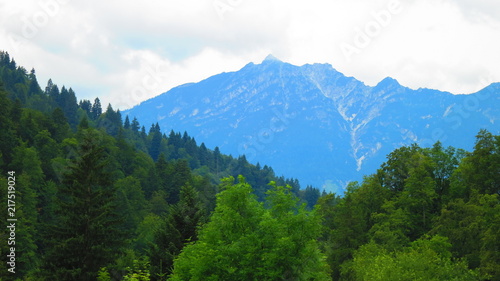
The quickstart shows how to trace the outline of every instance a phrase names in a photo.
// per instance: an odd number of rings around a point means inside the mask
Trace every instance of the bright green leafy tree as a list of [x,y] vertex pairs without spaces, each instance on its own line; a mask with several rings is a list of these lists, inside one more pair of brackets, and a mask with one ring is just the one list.
[[379,245],[372,242],[365,245],[356,251],[352,262],[344,265],[343,271],[345,275],[350,270],[354,280],[385,281],[414,281],[419,280],[423,281],[460,280],[480,280],[478,272],[469,270],[466,264],[462,262],[452,260],[449,248],[451,245],[446,238],[439,236],[435,236],[429,239],[424,238],[413,242],[410,246],[400,250],[390,251]]
[[172,280],[329,280],[329,269],[319,248],[316,240],[319,236],[321,228],[320,219],[314,212],[310,212],[305,209],[305,205],[297,206],[298,199],[290,192],[290,187],[274,186],[268,193],[266,203],[270,209],[264,208],[263,204],[258,202],[252,192],[251,186],[245,182],[244,178],[240,176],[238,184],[233,184],[234,178],[225,179],[223,185],[223,191],[217,195],[217,205],[210,222],[205,225],[200,232],[198,241],[185,247],[183,251],[175,262]]

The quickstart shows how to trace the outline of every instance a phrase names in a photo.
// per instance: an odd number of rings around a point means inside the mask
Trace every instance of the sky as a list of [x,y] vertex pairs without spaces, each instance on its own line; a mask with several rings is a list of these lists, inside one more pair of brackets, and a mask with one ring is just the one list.
[[493,82],[500,82],[500,2],[493,0],[314,0],[305,1],[285,0],[147,0],[140,1],[114,0],[28,0],[18,1],[0,0],[0,50],[8,51],[18,64],[29,70],[35,68],[40,85],[44,88],[49,77],[59,86],[73,87],[78,99],[91,99],[100,98],[103,105],[112,104],[115,109],[126,109],[184,83],[200,81],[218,73],[238,70],[249,62],[260,63],[269,53],[283,61],[298,65],[310,63],[329,63],[337,70],[372,86],[388,76],[395,78],[403,85],[412,88],[431,88],[458,94],[474,93]]

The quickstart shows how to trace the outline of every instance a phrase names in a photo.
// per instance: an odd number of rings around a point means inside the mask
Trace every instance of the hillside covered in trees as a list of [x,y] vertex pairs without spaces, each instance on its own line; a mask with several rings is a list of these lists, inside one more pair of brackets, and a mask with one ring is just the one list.
[[[474,150],[469,152],[436,144],[429,149],[415,145],[394,150],[375,174],[366,176],[362,182],[351,183],[344,195],[327,194],[309,186],[302,190],[297,180],[277,177],[271,167],[250,164],[244,156],[234,157],[221,154],[218,148],[207,148],[203,143],[199,144],[186,132],[162,132],[158,124],[141,125],[140,120],[125,118],[109,104],[104,110],[98,99],[78,101],[73,90],[64,86],[60,88],[50,79],[42,90],[34,70],[28,71],[19,65],[5,52],[0,52],[0,176],[5,196],[0,204],[6,226],[9,206],[15,204],[15,244],[8,243],[13,232],[6,227],[0,234],[0,247],[4,262],[0,263],[0,280],[341,280],[500,280],[500,137],[484,130],[478,133]],[[14,246],[15,265],[7,262]]]

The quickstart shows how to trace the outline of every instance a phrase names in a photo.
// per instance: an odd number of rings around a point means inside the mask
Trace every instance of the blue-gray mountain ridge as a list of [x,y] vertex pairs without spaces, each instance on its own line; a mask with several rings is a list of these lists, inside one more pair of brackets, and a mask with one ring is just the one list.
[[399,84],[395,79],[386,78],[373,87],[368,86],[352,77],[346,77],[328,64],[310,64],[296,66],[269,56],[260,64],[249,63],[238,71],[218,74],[200,82],[181,85],[125,111],[124,115],[137,118],[141,124],[152,124],[158,122],[163,132],[175,131],[186,132],[199,143],[204,142],[208,148],[220,147],[221,152],[236,156],[244,154],[250,162],[273,167],[277,174],[299,179],[302,186],[309,185],[340,193],[349,181],[362,179],[362,175],[373,173],[385,159],[386,155],[396,148],[414,143],[428,148],[437,141],[459,148],[472,149],[475,137],[480,129],[486,129],[495,134],[500,132],[500,83],[494,83],[474,94],[458,95],[431,89],[410,89]]

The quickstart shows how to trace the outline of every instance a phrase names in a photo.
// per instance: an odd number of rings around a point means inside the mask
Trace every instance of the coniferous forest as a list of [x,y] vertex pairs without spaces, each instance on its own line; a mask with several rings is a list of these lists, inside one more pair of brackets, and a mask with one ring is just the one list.
[[99,100],[78,100],[73,90],[49,80],[44,88],[38,83],[35,70],[27,71],[5,52],[0,52],[0,180],[4,196],[0,203],[4,231],[0,233],[1,248],[0,280],[342,280],[500,280],[500,137],[485,130],[478,131],[473,151],[443,146],[439,141],[431,147],[407,146],[394,150],[374,174],[365,176],[362,182],[349,183],[345,194],[326,193],[310,186],[301,188],[297,180],[276,176],[271,167],[251,164],[243,156],[235,157],[222,154],[218,148],[209,148],[189,136],[189,132],[163,132],[158,124],[142,124],[135,118],[124,117],[110,105],[102,105]]

